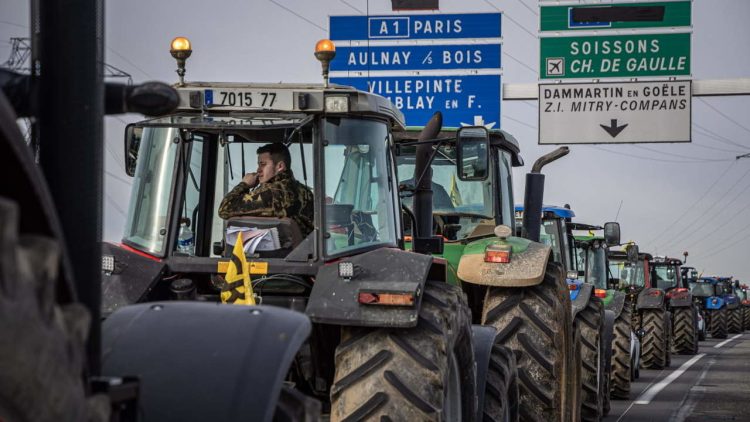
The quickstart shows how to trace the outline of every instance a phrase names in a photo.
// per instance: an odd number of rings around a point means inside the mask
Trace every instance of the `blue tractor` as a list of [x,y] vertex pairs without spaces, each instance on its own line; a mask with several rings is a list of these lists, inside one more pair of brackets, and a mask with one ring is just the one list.
[[728,327],[729,312],[735,309],[739,309],[739,301],[737,297],[732,294],[731,283],[731,278],[725,277],[713,277],[701,277],[692,285],[692,290],[696,296],[703,298],[702,307],[704,311],[709,332],[713,338],[722,339],[727,337]]

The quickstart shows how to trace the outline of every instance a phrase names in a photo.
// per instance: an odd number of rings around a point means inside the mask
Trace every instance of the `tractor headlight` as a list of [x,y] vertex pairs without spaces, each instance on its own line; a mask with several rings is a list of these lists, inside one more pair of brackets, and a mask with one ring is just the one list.
[[349,111],[349,96],[334,95],[330,95],[325,97],[325,111],[331,113],[345,113]]

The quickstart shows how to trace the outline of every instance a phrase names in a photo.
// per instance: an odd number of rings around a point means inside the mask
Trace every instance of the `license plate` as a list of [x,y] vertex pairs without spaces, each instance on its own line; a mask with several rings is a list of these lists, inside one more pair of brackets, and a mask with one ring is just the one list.
[[263,109],[286,110],[293,110],[293,95],[291,91],[260,90],[256,89],[206,89],[204,92],[204,101],[206,106],[216,108],[247,109]]

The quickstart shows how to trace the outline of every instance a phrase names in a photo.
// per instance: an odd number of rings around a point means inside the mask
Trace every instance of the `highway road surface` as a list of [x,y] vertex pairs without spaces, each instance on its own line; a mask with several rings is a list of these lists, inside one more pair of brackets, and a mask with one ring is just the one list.
[[671,367],[663,370],[640,370],[640,378],[631,385],[630,400],[613,400],[610,414],[603,420],[609,422],[645,422],[649,421],[672,422],[750,421],[750,332],[743,334],[730,334],[726,340],[708,339],[700,343],[700,349],[697,355],[673,355]]

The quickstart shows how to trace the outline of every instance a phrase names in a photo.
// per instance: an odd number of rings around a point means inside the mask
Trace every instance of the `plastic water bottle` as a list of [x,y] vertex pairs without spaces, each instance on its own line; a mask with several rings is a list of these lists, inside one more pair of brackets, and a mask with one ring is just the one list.
[[180,230],[178,238],[178,252],[184,253],[190,255],[194,255],[194,235],[187,221],[183,221],[181,224]]

